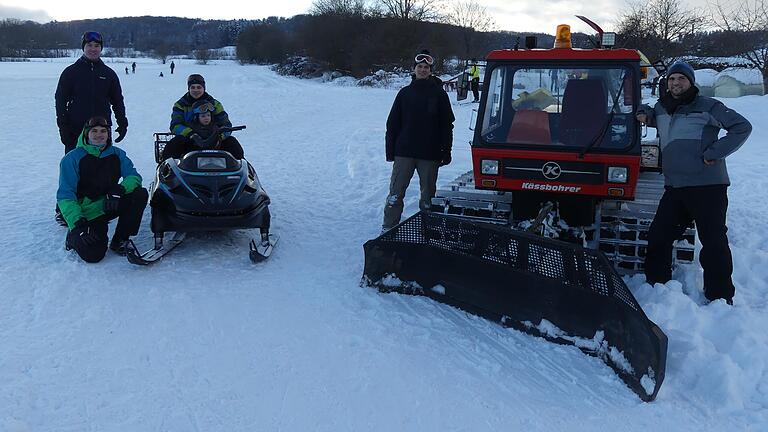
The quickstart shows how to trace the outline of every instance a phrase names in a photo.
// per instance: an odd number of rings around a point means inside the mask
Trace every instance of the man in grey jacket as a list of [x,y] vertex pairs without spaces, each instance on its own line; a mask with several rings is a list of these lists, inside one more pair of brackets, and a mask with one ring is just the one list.
[[[642,106],[636,115],[639,121],[657,129],[662,151],[662,169],[665,179],[665,190],[648,234],[648,245],[644,271],[649,284],[664,283],[671,279],[672,249],[673,243],[684,231],[691,221],[695,221],[702,247],[700,260],[704,273],[704,293],[708,300],[723,299],[731,305],[735,290],[731,277],[733,269],[732,258],[726,233],[727,188],[730,183],[724,159],[739,148],[747,139],[753,127],[745,118],[715,99],[698,95],[693,68],[683,62],[676,62],[667,72],[667,93],[652,107]],[[728,133],[721,138],[717,137],[722,128]]]

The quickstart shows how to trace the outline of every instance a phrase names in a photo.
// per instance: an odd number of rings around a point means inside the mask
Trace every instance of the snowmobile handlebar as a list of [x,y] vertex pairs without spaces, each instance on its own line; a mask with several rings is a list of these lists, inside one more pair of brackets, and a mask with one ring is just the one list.
[[228,127],[218,128],[216,132],[221,133],[232,132],[241,130],[246,129],[246,125],[243,125],[239,126]]

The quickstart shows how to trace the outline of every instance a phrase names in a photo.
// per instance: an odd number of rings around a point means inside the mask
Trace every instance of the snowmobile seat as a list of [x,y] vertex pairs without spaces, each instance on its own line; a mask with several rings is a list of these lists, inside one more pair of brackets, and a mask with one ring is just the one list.
[[512,143],[546,145],[551,144],[551,138],[549,121],[547,112],[536,110],[524,110],[516,112],[512,121],[507,138],[507,142]]
[[607,93],[603,81],[599,79],[572,79],[568,81],[564,92],[560,125],[560,142],[567,145],[584,147],[597,137],[607,118],[608,114]]

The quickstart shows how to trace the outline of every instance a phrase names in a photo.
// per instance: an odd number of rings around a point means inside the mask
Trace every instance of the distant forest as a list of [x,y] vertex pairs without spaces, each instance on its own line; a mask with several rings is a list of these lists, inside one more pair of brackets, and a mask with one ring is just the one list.
[[[481,58],[492,49],[523,47],[527,36],[532,34],[501,31],[480,31],[452,24],[365,15],[314,14],[282,18],[273,17],[261,20],[205,20],[169,17],[132,17],[62,22],[39,23],[9,19],[0,21],[0,58],[64,56],[69,49],[79,49],[81,35],[86,31],[99,31],[104,35],[106,48],[114,55],[121,55],[123,50],[130,48],[164,60],[170,55],[194,55],[204,50],[236,45],[239,60],[244,63],[280,63],[293,56],[304,56],[312,59],[328,69],[341,71],[358,77],[379,69],[391,69],[398,66],[409,67],[413,54],[423,48],[429,48],[439,59],[458,58],[462,59]],[[689,32],[672,56],[735,56],[741,47],[733,42],[733,32]],[[655,60],[653,47],[637,47],[650,39],[644,35],[639,38],[628,31],[619,34],[619,46],[643,49],[651,60]],[[592,36],[575,32],[573,36],[573,47],[593,47]],[[555,37],[547,34],[536,34],[539,48],[551,47]]]

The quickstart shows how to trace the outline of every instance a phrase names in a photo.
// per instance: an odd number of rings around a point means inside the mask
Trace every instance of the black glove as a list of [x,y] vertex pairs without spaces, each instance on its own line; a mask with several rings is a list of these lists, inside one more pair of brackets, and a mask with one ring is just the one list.
[[127,132],[127,127],[123,126],[118,126],[116,129],[117,136],[113,142],[118,143],[122,141]]
[[194,145],[198,147],[199,148],[203,148],[205,147],[205,143],[201,136],[196,133],[194,133],[189,136],[189,139],[193,141]]
[[84,216],[76,222],[74,227],[71,231],[71,235],[78,239],[83,244],[87,246],[92,246],[98,242],[98,237],[94,232],[92,227],[88,225],[88,221]]
[[109,188],[105,196],[103,203],[103,209],[105,213],[112,214],[117,213],[119,208],[120,199],[125,193],[125,188],[119,184],[115,184]]
[[444,151],[440,162],[440,166],[444,166],[450,164],[452,159],[451,156],[451,152],[449,151]]

